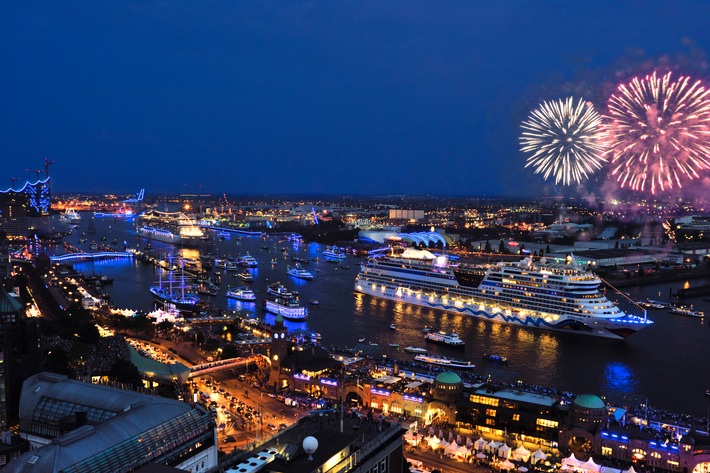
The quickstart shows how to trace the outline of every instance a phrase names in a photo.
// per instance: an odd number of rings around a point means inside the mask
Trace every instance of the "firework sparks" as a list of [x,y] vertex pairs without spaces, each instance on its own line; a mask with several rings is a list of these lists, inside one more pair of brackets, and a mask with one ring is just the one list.
[[655,73],[642,78],[636,77],[627,84],[621,84],[608,101],[608,114],[605,118],[604,128],[608,138],[608,158],[612,164],[611,173],[622,186],[638,191],[650,190],[652,194],[682,187],[683,181],[700,177],[699,172],[710,168],[710,91],[699,81],[692,82],[690,78],[681,76],[676,80],[672,79],[670,72],[660,77]]
[[530,114],[527,120],[522,123],[523,131],[520,138],[520,150],[529,155],[526,161],[525,167],[532,167],[536,174],[541,173],[546,180],[553,175],[556,184],[561,183],[565,185],[578,184],[585,180],[605,163],[604,151],[606,151],[601,126],[601,117],[590,103],[581,99],[575,104],[574,98],[570,97],[563,100],[544,102]]

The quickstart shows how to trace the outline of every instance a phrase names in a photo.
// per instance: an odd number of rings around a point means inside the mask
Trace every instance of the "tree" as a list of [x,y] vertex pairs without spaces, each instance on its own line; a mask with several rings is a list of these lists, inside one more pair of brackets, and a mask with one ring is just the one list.
[[487,239],[484,247],[484,251],[487,253],[491,253],[492,251],[492,249],[489,241]]
[[138,387],[142,386],[143,382],[138,368],[129,361],[123,359],[117,359],[114,363],[111,368],[108,376],[110,380],[121,383],[128,384]]
[[505,249],[505,245],[503,240],[500,240],[499,245],[498,252],[500,253],[504,253]]

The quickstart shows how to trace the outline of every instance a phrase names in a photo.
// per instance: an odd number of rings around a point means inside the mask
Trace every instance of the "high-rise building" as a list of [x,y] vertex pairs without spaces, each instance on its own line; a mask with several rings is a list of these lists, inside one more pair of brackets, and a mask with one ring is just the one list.
[[49,178],[32,183],[28,182],[18,188],[9,188],[5,190],[0,190],[0,228],[9,236],[30,236],[33,232],[44,233],[50,229],[49,217],[51,208]]

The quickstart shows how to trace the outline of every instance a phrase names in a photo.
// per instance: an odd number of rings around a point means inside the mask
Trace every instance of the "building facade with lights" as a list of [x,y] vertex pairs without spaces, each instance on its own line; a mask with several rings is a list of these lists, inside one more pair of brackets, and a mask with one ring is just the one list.
[[34,233],[43,233],[51,229],[49,219],[51,207],[50,196],[49,178],[31,183],[27,181],[22,187],[0,190],[0,226],[10,237],[21,236],[30,236]]

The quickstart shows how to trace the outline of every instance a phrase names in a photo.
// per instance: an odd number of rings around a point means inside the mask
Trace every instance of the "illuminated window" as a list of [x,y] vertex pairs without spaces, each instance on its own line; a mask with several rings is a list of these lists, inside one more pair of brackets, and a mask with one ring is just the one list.
[[601,449],[601,454],[604,456],[611,456],[613,453],[613,449],[610,447],[604,447],[604,445]]
[[558,427],[558,423],[559,422],[550,420],[544,419],[537,419],[536,423],[538,426],[550,428],[556,428]]
[[493,406],[496,407],[500,404],[498,399],[485,396],[476,395],[475,393],[470,396],[470,402]]
[[495,424],[495,419],[489,419],[491,418],[487,419],[486,420],[486,425],[494,426]]
[[512,419],[514,421],[519,421],[520,419],[520,415],[518,414],[513,414]]
[[491,417],[495,417],[496,415],[496,410],[494,409],[486,409],[486,416]]

